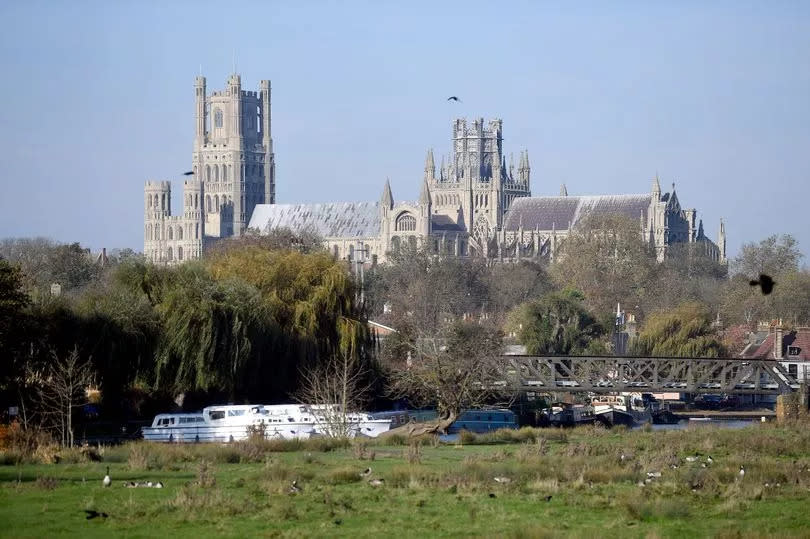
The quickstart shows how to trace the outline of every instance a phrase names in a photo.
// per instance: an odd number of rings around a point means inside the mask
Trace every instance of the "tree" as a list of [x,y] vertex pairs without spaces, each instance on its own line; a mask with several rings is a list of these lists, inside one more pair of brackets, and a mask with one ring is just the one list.
[[46,425],[55,433],[63,446],[69,447],[74,444],[73,421],[74,410],[87,402],[86,391],[92,380],[92,372],[89,360],[82,360],[77,349],[65,356],[60,356],[55,353],[52,354],[52,361],[44,372],[39,375],[32,373],[33,377],[38,377],[38,384],[37,403]]
[[318,406],[318,416],[322,418],[319,425],[325,435],[334,438],[345,438],[350,437],[357,424],[349,419],[355,413],[360,411],[370,396],[371,384],[369,380],[370,371],[364,367],[352,354],[342,354],[339,356],[318,364],[302,373],[301,387],[298,393],[298,399],[301,403]]
[[510,314],[509,325],[517,331],[519,341],[527,347],[527,353],[532,355],[547,354],[574,355],[605,353],[606,349],[600,339],[605,333],[605,328],[582,306],[582,295],[574,291],[567,290],[562,292],[549,294],[540,299],[522,304]]
[[101,271],[91,257],[88,249],[82,248],[79,243],[60,244],[44,238],[7,239],[0,242],[0,255],[10,261],[19,265],[23,273],[28,280],[27,285],[42,295],[47,295],[52,283],[60,283],[63,292],[84,287],[99,276]]
[[760,274],[764,273],[773,277],[777,277],[789,272],[794,272],[798,270],[802,256],[796,240],[793,236],[785,234],[780,236],[773,235],[757,243],[747,243],[743,245],[738,256],[733,261],[732,265],[734,273],[738,273],[750,278],[755,278]]
[[553,290],[554,286],[549,277],[545,265],[536,262],[524,260],[513,264],[498,264],[488,267],[483,280],[487,291],[489,311],[496,316],[508,313],[520,304],[543,296]]
[[[416,406],[436,406],[440,421],[431,429],[442,432],[454,422],[464,409],[478,407],[501,395],[498,383],[506,377],[499,362],[502,349],[502,333],[496,328],[469,322],[455,322],[443,327],[441,331],[433,337],[406,341],[400,333],[386,339],[385,346],[391,371],[393,395],[406,398]],[[407,350],[405,357],[400,353]]]
[[631,340],[631,353],[638,356],[667,357],[726,357],[726,351],[717,334],[716,329],[712,326],[713,318],[710,311],[703,305],[692,302],[688,302],[671,311],[658,312],[649,316],[637,338]]
[[641,238],[637,221],[620,215],[593,215],[581,222],[568,236],[562,244],[559,261],[552,266],[552,276],[561,288],[569,288],[583,291],[585,303],[600,316],[614,311],[617,303],[643,306],[643,299],[653,292],[656,261],[654,250]]
[[0,391],[7,393],[4,400],[14,400],[19,394],[19,386],[23,382],[24,366],[24,355],[26,338],[30,324],[30,319],[27,312],[30,300],[23,287],[23,276],[19,268],[0,258]]

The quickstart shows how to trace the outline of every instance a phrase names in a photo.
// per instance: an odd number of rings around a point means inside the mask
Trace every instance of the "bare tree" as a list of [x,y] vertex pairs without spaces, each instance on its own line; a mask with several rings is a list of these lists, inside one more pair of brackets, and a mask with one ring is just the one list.
[[361,362],[347,354],[341,355],[302,373],[303,381],[297,397],[300,402],[313,406],[315,415],[320,418],[319,427],[325,435],[334,438],[348,438],[359,425],[351,419],[363,406],[370,394],[369,371]]
[[[408,429],[409,434],[416,435],[432,432],[443,432],[457,419],[464,409],[479,407],[503,398],[502,382],[507,378],[500,360],[502,348],[502,333],[497,329],[476,323],[466,322],[456,322],[446,326],[433,336],[424,336],[411,340],[405,340],[401,334],[399,339],[386,340],[386,354],[392,367],[393,393],[398,396],[407,397],[413,404],[437,406],[439,421],[434,425]],[[407,359],[401,360],[403,353]]]
[[54,351],[52,354],[53,360],[39,376],[35,376],[38,387],[36,399],[45,424],[56,433],[63,446],[72,446],[74,442],[73,425],[72,421],[73,411],[87,402],[86,390],[92,379],[91,360],[81,360],[78,351],[75,347],[66,357],[59,357]]

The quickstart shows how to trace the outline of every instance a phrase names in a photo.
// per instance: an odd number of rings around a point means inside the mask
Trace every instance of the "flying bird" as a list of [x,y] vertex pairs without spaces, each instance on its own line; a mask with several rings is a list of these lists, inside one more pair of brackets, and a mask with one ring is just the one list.
[[451,96],[447,98],[447,101],[451,101],[460,102],[462,101],[456,96]]
[[184,176],[190,176],[194,174],[194,172],[192,171],[188,171],[183,173]]
[[776,284],[771,277],[765,274],[760,274],[758,280],[751,280],[749,284],[754,287],[759,286],[761,289],[763,294],[767,295],[771,293],[775,284]]

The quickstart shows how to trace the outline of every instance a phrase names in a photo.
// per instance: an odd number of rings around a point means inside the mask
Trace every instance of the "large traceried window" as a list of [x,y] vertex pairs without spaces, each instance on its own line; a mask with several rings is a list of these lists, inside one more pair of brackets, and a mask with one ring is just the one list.
[[222,128],[223,126],[223,114],[221,110],[222,109],[215,109],[214,116],[214,127],[217,128]]
[[397,218],[396,222],[395,231],[416,231],[416,219],[412,215],[407,213],[403,213]]

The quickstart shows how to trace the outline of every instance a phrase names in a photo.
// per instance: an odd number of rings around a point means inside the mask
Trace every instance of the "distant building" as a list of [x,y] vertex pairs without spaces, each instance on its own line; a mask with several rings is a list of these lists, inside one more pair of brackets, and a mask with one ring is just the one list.
[[752,333],[751,341],[740,354],[740,358],[751,359],[773,359],[778,360],[788,373],[801,381],[810,380],[810,327],[799,327],[792,329],[785,329],[782,324],[781,319],[770,323],[760,324],[757,332]]
[[316,233],[322,237],[325,245],[337,258],[356,260],[361,251],[367,262],[384,261],[386,254],[408,245],[422,245],[434,250],[459,256],[479,256],[494,259],[553,258],[560,244],[576,225],[589,215],[623,215],[638,221],[641,235],[655,248],[659,259],[665,257],[669,246],[678,243],[698,244],[712,260],[726,261],[726,232],[721,220],[716,244],[708,238],[695,209],[683,209],[675,192],[662,193],[658,177],[654,178],[649,193],[587,196],[569,196],[566,187],[562,185],[559,196],[531,197],[529,152],[521,151],[516,168],[511,156],[508,163],[504,152],[501,120],[475,120],[469,125],[463,118],[453,122],[451,155],[443,157],[437,169],[432,150],[427,153],[419,200],[395,202],[389,181],[385,183],[380,201],[306,204],[261,204],[256,206],[248,227],[263,233],[283,227]]
[[144,254],[151,262],[172,264],[200,257],[207,240],[242,235],[256,205],[275,202],[274,154],[271,133],[271,88],[269,79],[260,81],[260,91],[242,91],[240,75],[232,74],[224,90],[207,93],[205,77],[200,76],[195,79],[195,135],[190,179],[184,182],[182,215],[171,216],[171,183],[167,181],[148,181],[144,191]]

